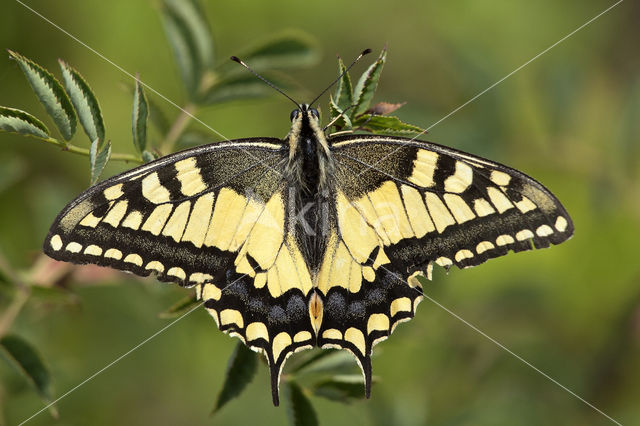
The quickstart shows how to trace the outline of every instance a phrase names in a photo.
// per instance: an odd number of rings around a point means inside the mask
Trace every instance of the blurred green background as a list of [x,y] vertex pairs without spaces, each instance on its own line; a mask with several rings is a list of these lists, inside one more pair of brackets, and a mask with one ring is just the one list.
[[[551,249],[509,255],[468,270],[437,271],[425,293],[625,425],[640,422],[640,249],[640,58],[638,51],[640,3],[626,1],[430,130],[427,139],[506,163],[539,179],[557,195],[574,219],[576,232],[572,240]],[[322,55],[316,66],[289,73],[297,88],[290,94],[304,102],[319,93],[336,76],[336,53],[349,60],[366,47],[390,50],[375,100],[408,103],[396,114],[406,121],[426,128],[614,3],[605,1],[402,1],[397,3],[362,1],[274,1],[204,2],[216,44],[218,61],[285,28],[302,29],[317,39]],[[374,372],[380,379],[370,400],[344,405],[313,398],[322,425],[466,425],[609,424],[613,423],[427,299],[414,319],[375,349]],[[204,310],[199,309],[58,403],[59,421],[44,412],[28,424],[86,425],[137,424],[284,424],[287,411],[271,406],[267,369],[262,366],[249,390],[212,419],[208,416],[224,378],[227,360],[236,342],[219,332]],[[52,371],[56,395],[61,395],[168,323],[157,315],[188,292],[175,286],[118,275],[105,277],[109,285],[72,285],[74,297],[60,296],[64,302],[30,299],[11,328],[36,346]],[[0,248],[16,270],[31,268],[51,222],[62,207],[89,184],[88,161],[32,139],[1,133],[0,144]],[[143,81],[181,105],[185,98],[155,2],[116,0],[105,2],[31,0],[27,3],[129,72],[140,72]],[[127,76],[13,0],[6,0],[0,12],[0,47],[15,50],[58,74],[56,59],[63,58],[85,76],[99,99],[110,140],[117,152],[131,152],[131,95],[121,87]],[[227,103],[206,109],[199,117],[228,138],[286,135],[291,102],[276,96],[264,100]],[[0,363],[0,423],[17,424],[41,408],[43,403],[25,380],[5,363]],[[46,115],[14,61],[0,61],[0,105],[23,109],[44,120]],[[106,177],[131,167],[115,161],[106,167]],[[147,92],[173,118],[177,110]],[[80,131],[73,143],[89,147]]]

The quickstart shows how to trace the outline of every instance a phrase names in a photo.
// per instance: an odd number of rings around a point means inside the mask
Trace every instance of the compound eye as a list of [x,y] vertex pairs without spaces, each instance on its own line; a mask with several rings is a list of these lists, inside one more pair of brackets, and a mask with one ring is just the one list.
[[290,121],[292,121],[296,118],[298,117],[299,111],[300,110],[296,109],[292,111],[290,115]]
[[316,118],[319,119],[319,113],[317,109],[313,108],[310,109],[312,115]]

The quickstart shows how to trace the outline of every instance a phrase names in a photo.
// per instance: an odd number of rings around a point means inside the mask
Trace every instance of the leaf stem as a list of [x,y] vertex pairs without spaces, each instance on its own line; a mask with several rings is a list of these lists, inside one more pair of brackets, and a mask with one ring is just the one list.
[[[90,156],[90,150],[86,148],[82,148],[72,144],[66,142],[60,141],[54,138],[49,138],[47,139],[40,139],[43,141],[61,147],[65,151],[80,155],[86,156]],[[142,159],[136,155],[123,153],[112,153],[110,159],[110,160],[130,162],[141,164],[144,163]]]
[[187,103],[182,109],[180,114],[173,123],[166,136],[163,141],[159,145],[159,150],[162,155],[166,155],[173,152],[174,146],[180,136],[184,131],[197,110],[197,106],[193,103]]

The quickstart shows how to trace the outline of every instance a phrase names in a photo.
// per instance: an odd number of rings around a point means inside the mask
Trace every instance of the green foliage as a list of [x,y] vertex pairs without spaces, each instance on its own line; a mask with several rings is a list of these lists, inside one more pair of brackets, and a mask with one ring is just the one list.
[[[20,336],[10,334],[0,338],[0,346],[7,361],[29,380],[45,403],[49,404],[53,399],[51,376],[49,370],[44,363],[36,348]],[[55,406],[51,406],[50,411],[53,416],[57,417],[57,411]]]
[[344,64],[340,56],[338,59],[338,74],[343,76],[339,79],[336,85],[335,98],[335,103],[339,111],[344,111],[353,106],[354,102],[353,93],[353,89],[350,77]]
[[133,144],[141,154],[145,152],[147,143],[147,124],[149,108],[143,89],[138,76],[136,79],[134,93],[132,115],[132,128]]
[[46,139],[49,137],[49,131],[43,123],[33,116],[23,111],[17,109],[2,107],[0,107],[0,130],[8,132],[12,132],[27,136],[32,136],[37,138]]
[[60,59],[59,64],[61,69],[66,92],[69,96],[85,132],[91,141],[99,140],[101,147],[105,140],[105,130],[102,116],[97,99],[90,87],[81,75],[69,65]]
[[315,426],[319,425],[317,415],[310,401],[298,384],[295,382],[290,382],[288,385],[288,406],[287,412],[291,426]]
[[387,52],[385,48],[378,58],[362,75],[354,88],[353,97],[355,105],[353,113],[355,115],[359,115],[364,113],[368,109],[378,84],[386,58]]
[[203,303],[196,298],[195,294],[189,295],[178,301],[172,305],[167,309],[159,314],[159,317],[165,319],[173,319],[181,316],[188,312],[196,306]]
[[243,344],[238,342],[228,362],[227,370],[223,387],[220,392],[214,407],[211,413],[212,415],[218,411],[231,400],[237,398],[253,379],[257,369],[257,354]]
[[314,395],[338,402],[344,403],[364,398],[364,379],[362,375],[357,375],[335,375],[319,382],[314,385],[313,389]]
[[95,184],[98,180],[108,161],[111,156],[111,144],[109,141],[101,147],[100,139],[96,139],[91,143],[90,152],[90,173],[91,177],[90,181],[91,185]]
[[331,126],[336,132],[344,132],[365,131],[370,133],[379,134],[406,136],[418,135],[424,132],[422,128],[402,121],[397,117],[387,115],[403,105],[383,102],[370,106],[377,87],[386,58],[387,52],[385,48],[378,57],[359,78],[355,88],[352,87],[351,79],[341,58],[338,61],[338,73],[342,76],[337,83],[335,92],[329,102],[329,110],[331,121]]
[[52,74],[37,64],[13,51],[9,50],[10,57],[16,60],[26,77],[35,93],[47,112],[53,120],[65,140],[70,140],[75,132],[76,128],[76,116],[69,98],[60,84]]
[[162,14],[165,31],[170,44],[184,84],[191,99],[196,97],[202,77],[207,68],[213,63],[213,45],[210,31],[203,12],[199,4],[194,0],[183,1],[175,0],[164,0]]

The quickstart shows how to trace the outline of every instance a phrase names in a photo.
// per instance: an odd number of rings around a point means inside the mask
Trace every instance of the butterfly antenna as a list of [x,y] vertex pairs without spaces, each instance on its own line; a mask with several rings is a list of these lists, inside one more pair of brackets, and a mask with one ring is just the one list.
[[231,56],[230,59],[233,61],[238,63],[244,67],[253,74],[269,86],[275,90],[283,95],[294,103],[299,110],[301,105],[288,95],[282,90],[274,84],[262,76],[252,69],[245,63],[242,60],[235,56]]
[[341,79],[362,57],[372,52],[372,50],[370,49],[365,49],[365,50],[361,52],[359,56],[341,73],[335,81],[334,81],[324,90],[311,102],[309,104],[310,107],[312,105],[323,95]]

